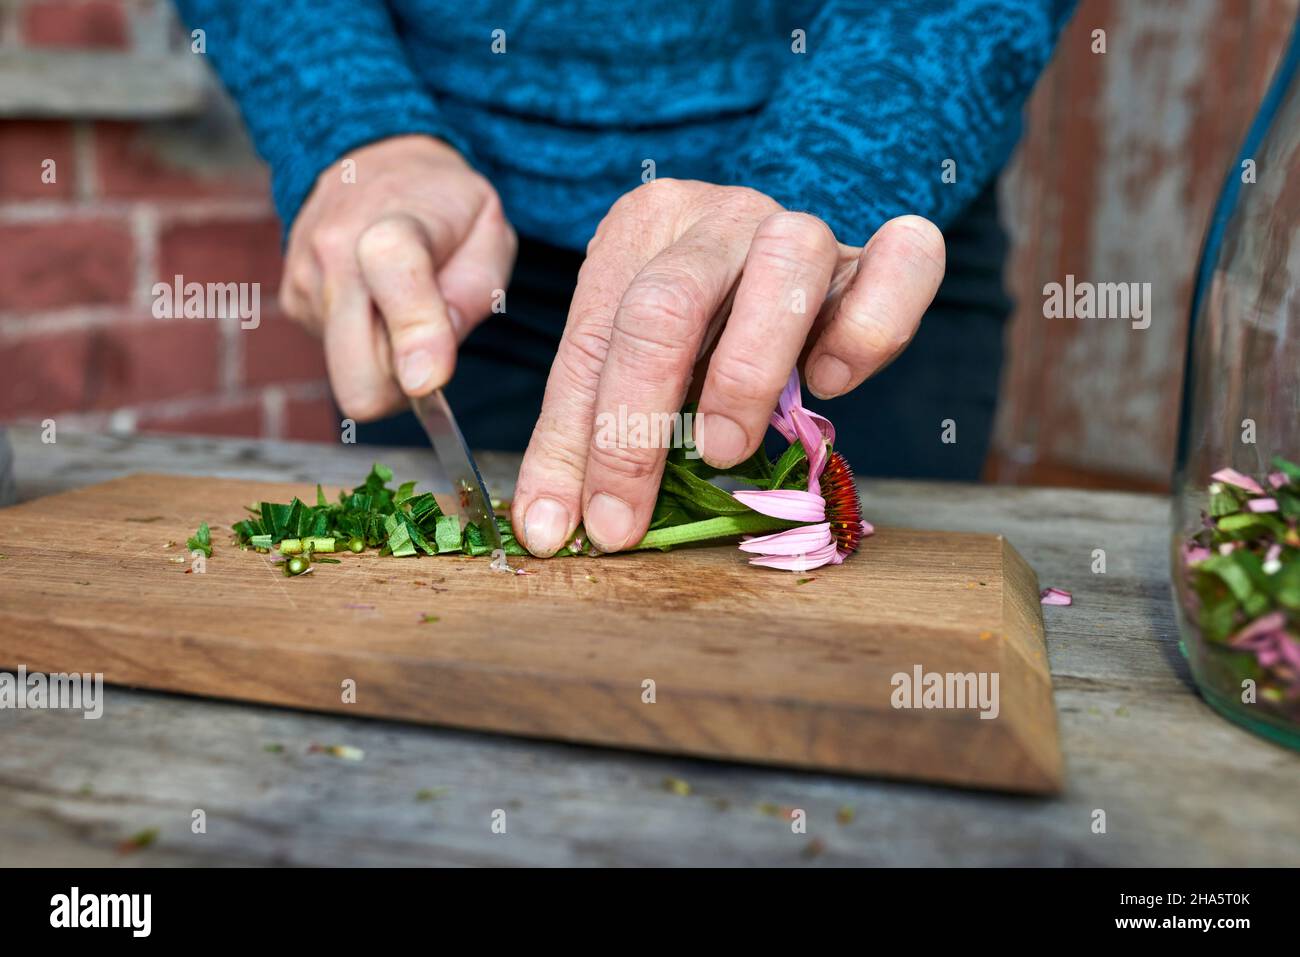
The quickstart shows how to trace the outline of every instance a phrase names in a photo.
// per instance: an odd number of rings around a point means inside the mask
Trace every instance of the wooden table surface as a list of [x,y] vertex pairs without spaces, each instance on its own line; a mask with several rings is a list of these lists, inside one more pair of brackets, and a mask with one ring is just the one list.
[[[1219,719],[1195,694],[1179,651],[1167,577],[1167,500],[1150,495],[866,480],[867,515],[879,524],[1004,533],[1048,584],[1072,590],[1075,606],[1043,609],[1066,767],[1067,790],[1057,799],[1028,798],[656,756],[118,689],[108,692],[104,719],[87,722],[76,712],[0,710],[0,865],[84,864],[309,865],[1300,865],[1300,757]],[[13,431],[20,501],[138,471],[352,484],[379,458],[405,478],[428,470],[420,452],[213,438],[77,436],[60,432],[56,444],[42,444],[36,429]],[[485,455],[480,462],[498,495],[513,483],[514,457]],[[311,751],[312,744],[346,744],[365,751],[359,762]],[[154,844],[125,854],[120,842],[156,828]],[[792,833],[787,808],[807,812],[807,834]],[[1093,574],[1094,549],[1105,550],[1106,573]],[[493,833],[493,811],[505,810],[506,833]],[[193,833],[195,810],[204,811],[206,832]],[[667,778],[690,786],[686,796],[664,786]]]

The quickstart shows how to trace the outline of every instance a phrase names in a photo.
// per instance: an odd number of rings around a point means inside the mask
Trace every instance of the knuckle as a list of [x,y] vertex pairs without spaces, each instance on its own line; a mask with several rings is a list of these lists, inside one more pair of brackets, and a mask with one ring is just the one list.
[[697,278],[680,270],[673,273],[641,277],[628,288],[620,305],[619,312],[622,323],[616,322],[619,332],[630,331],[666,346],[673,346],[704,320],[708,296]]
[[408,256],[417,235],[410,222],[396,218],[385,218],[372,223],[361,232],[356,242],[356,253],[359,260],[364,263],[382,263],[391,262],[396,258]]
[[755,242],[764,254],[775,255],[785,261],[803,262],[809,260],[831,260],[838,254],[838,245],[832,232],[826,223],[817,217],[801,212],[780,211],[767,216],[759,225],[755,233]]
[[655,204],[662,202],[670,202],[681,195],[687,188],[686,181],[670,177],[656,177],[627,194],[640,202]]
[[752,187],[740,186],[723,187],[721,195],[725,206],[745,212],[780,210],[780,206],[770,196]]
[[520,480],[528,491],[555,491],[565,487],[580,487],[585,473],[586,449],[565,440],[570,431],[544,414],[534,427],[524,466],[521,470],[521,476],[526,473],[530,481]]
[[564,338],[564,347],[557,352],[557,361],[573,386],[586,385],[594,390],[594,384],[598,381],[609,351],[610,333],[608,328],[597,324],[580,322],[567,331]]
[[657,478],[660,470],[657,450],[614,444],[608,445],[593,441],[588,451],[589,463],[592,468],[630,482],[637,482]]
[[730,407],[747,406],[773,402],[785,380],[775,383],[772,372],[745,354],[734,353],[715,357],[708,374],[707,387],[713,397]]
[[905,325],[879,313],[871,314],[861,310],[851,309],[843,314],[842,347],[835,352],[865,361],[882,356],[891,356],[903,349],[911,337]]
[[350,227],[340,224],[327,224],[319,227],[312,232],[308,240],[308,245],[311,252],[321,264],[332,264],[344,261],[352,255],[353,231]]

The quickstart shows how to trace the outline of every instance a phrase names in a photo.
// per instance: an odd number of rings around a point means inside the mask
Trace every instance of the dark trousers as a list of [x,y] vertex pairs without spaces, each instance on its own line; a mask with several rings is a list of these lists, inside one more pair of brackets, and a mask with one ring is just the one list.
[[[1000,281],[1007,243],[998,221],[992,186],[945,233],[948,250],[946,277],[912,344],[892,364],[850,394],[825,403],[804,392],[805,404],[830,418],[837,427],[837,447],[859,475],[978,480],[991,437],[1002,360],[1004,323],[1012,307]],[[582,254],[521,238],[518,261],[507,296],[507,313],[490,317],[462,345],[454,378],[445,391],[471,447],[521,451],[526,447],[541,407],[545,383],[564,325]],[[428,441],[410,413],[358,427],[358,441],[394,445],[423,444]],[[953,421],[956,442],[943,442],[946,420]]]

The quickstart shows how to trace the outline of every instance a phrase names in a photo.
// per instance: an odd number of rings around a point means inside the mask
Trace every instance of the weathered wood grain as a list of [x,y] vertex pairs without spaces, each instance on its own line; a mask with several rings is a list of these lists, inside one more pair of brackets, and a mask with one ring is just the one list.
[[[1036,793],[1059,791],[1061,767],[1035,575],[998,535],[880,529],[854,561],[799,575],[751,568],[733,545],[552,561],[518,558],[521,575],[493,574],[486,559],[455,556],[398,560],[346,553],[291,582],[262,555],[232,546],[229,525],[249,502],[312,499],[314,487],[142,473],[0,510],[0,546],[8,559],[0,587],[0,665],[46,673],[103,674],[106,683],[608,745]],[[893,677],[916,669],[982,680],[985,697],[934,707],[895,708]],[[180,544],[202,520],[213,524],[215,553],[195,572]]]
[[[1160,4],[1082,0],[1029,104],[1025,137],[999,185],[1013,245],[1005,276],[1017,307],[1011,324],[991,473],[996,479],[1024,483],[1079,484],[1082,475],[1092,482],[1165,486],[1169,480],[1176,435],[1187,319],[1200,247],[1218,194],[1295,22],[1297,0],[1186,0]],[[1043,313],[1045,283],[1063,283],[1069,273],[1078,281],[1151,283],[1150,327],[1138,330],[1122,319],[1048,319]],[[1094,52],[1094,30],[1105,31],[1106,52]],[[1260,170],[1260,177],[1293,175],[1289,169]]]
[[[886,525],[1001,532],[1014,542],[1043,582],[1073,590],[1075,606],[1043,609],[1067,774],[1060,798],[1026,798],[641,754],[122,690],[115,695],[125,720],[86,721],[66,712],[0,712],[0,863],[716,865],[1300,865],[1295,795],[1300,792],[1300,758],[1221,720],[1196,696],[1179,653],[1167,580],[1167,501],[1154,495],[893,482],[863,482],[870,517]],[[61,433],[57,445],[41,445],[34,430],[14,433],[21,499],[149,468],[270,480],[351,482],[378,456],[404,473],[420,468],[419,453],[235,440],[84,437]],[[154,847],[127,857],[114,852],[118,840],[151,826],[161,830]],[[312,742],[361,746],[366,758],[355,764],[308,751]],[[493,489],[509,488],[510,460],[487,456]],[[810,815],[807,835],[794,835],[780,808],[802,808]],[[662,787],[670,775],[690,783],[692,795],[680,798]],[[491,833],[491,812],[507,811],[507,834]],[[191,813],[207,811],[207,833],[191,833]],[[432,801],[416,800],[420,788],[448,788]],[[1106,573],[1092,573],[1097,548],[1105,549]],[[1092,831],[1096,810],[1106,811],[1106,833]],[[840,807],[854,809],[850,824],[835,821]],[[282,754],[263,751],[266,743],[283,744]],[[815,838],[825,851],[806,857]]]

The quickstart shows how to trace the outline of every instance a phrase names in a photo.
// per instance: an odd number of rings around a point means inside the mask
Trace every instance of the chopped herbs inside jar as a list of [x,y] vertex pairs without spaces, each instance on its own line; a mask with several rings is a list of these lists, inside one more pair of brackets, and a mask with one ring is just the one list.
[[1187,610],[1216,668],[1227,670],[1233,687],[1243,687],[1248,680],[1258,685],[1260,706],[1277,710],[1292,720],[1300,720],[1300,472],[1300,466],[1276,456],[1269,472],[1258,479],[1227,467],[1211,475],[1206,508],[1202,513],[1201,527],[1181,544],[1181,557],[1194,605]]

